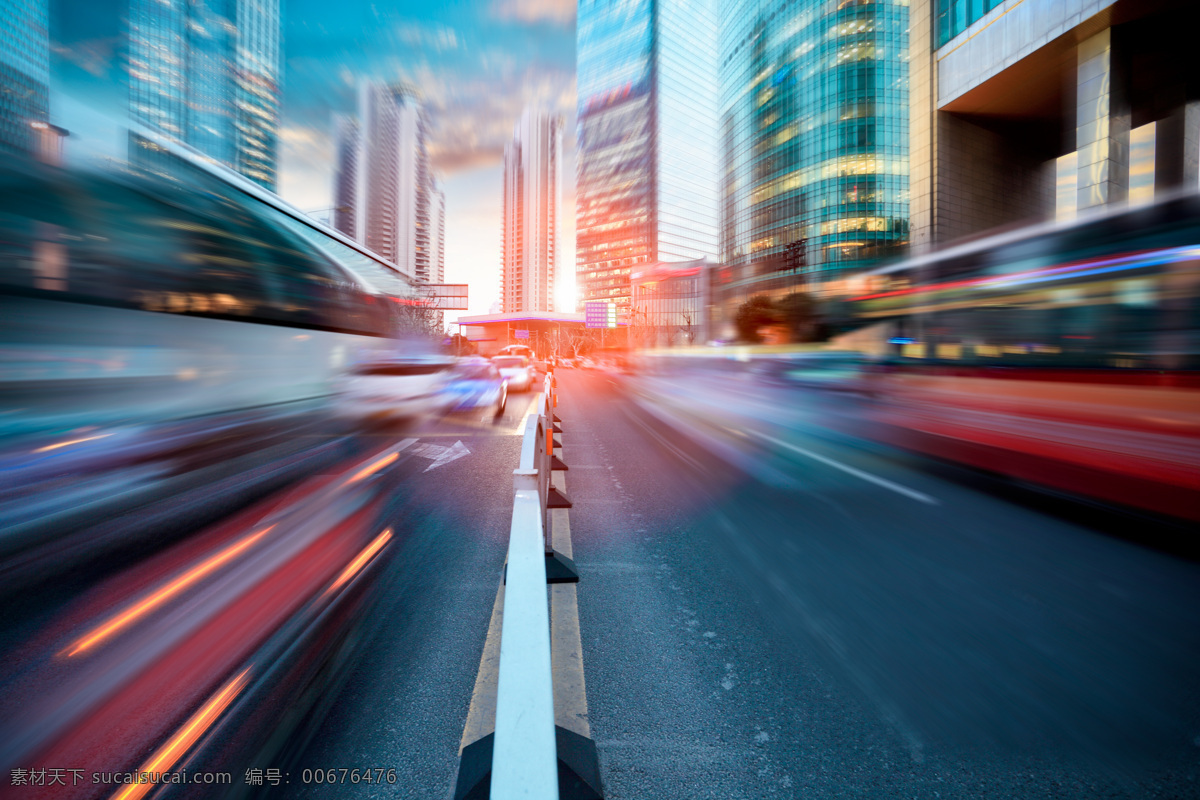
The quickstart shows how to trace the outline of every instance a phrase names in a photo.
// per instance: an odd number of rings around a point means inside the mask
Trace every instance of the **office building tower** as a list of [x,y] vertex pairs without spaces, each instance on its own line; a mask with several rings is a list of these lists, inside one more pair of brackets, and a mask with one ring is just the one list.
[[49,73],[49,59],[48,0],[6,0],[0,7],[0,151],[5,150],[29,153],[36,149],[38,137],[36,125],[44,125],[48,122],[49,99],[48,93]]
[[504,157],[504,215],[503,260],[501,296],[503,312],[548,312],[554,310],[554,281],[559,249],[559,233],[562,199],[562,118],[527,109],[515,127],[513,139],[506,147]]
[[580,0],[577,27],[578,133],[576,273],[579,301],[610,300],[626,311],[630,306],[630,273],[639,264],[715,259],[718,250],[717,35],[716,0],[686,3],[681,0]]
[[723,267],[716,276],[721,318],[731,319],[738,305],[753,294],[781,295],[800,290],[827,292],[831,283],[903,250],[908,242],[908,0],[865,3],[830,3],[823,0],[722,0],[721,91],[721,131],[723,163],[721,257]]
[[1057,217],[1063,220],[1105,205],[1148,202],[1158,194],[1200,186],[1200,76],[1192,53],[1194,32],[1200,24],[1200,6],[1186,0],[1025,0],[1019,4],[994,0],[913,0],[912,5],[912,236],[915,252],[994,228]]
[[335,176],[335,227],[397,265],[408,277],[425,282],[439,282],[444,257],[442,253],[444,201],[439,199],[428,151],[426,122],[415,90],[409,86],[363,83],[358,90],[358,117],[334,116],[337,145],[337,166]]
[[[277,184],[281,43],[280,0],[212,0],[204,4],[185,0],[131,0],[129,15],[130,114],[136,122],[190,146],[272,191]],[[171,173],[170,161],[152,143],[135,134],[131,136],[131,160],[152,170]]]

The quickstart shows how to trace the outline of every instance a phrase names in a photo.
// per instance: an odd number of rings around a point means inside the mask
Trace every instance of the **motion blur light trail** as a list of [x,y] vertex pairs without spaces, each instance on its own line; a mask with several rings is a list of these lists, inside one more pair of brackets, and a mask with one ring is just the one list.
[[[259,675],[317,668],[324,648],[335,644],[355,622],[344,615],[368,597],[372,583],[359,581],[371,565],[378,564],[395,536],[393,528],[379,525],[390,513],[393,481],[388,470],[408,448],[411,438],[347,461],[329,475],[317,475],[156,556],[134,564],[52,618],[32,641],[22,643],[0,679],[0,767],[7,769],[32,765],[70,765],[91,772],[132,772],[147,750],[154,753],[138,770],[162,773],[203,755],[191,752],[242,695],[258,693]],[[238,722],[238,730],[252,731],[264,723],[275,728],[270,714]],[[119,797],[137,798],[154,786],[125,787]],[[93,798],[106,787],[89,785],[72,791]],[[322,646],[297,647],[315,635]],[[252,758],[253,748],[235,758]]]
[[232,545],[191,569],[131,608],[78,641],[65,653],[69,656],[73,656],[91,647],[98,642],[140,617],[237,556],[250,547],[271,531],[276,525],[271,525]]
[[[245,687],[248,682],[251,668],[246,668],[226,684],[191,717],[182,728],[155,753],[137,772],[142,773],[160,773],[170,770],[180,759],[212,725]],[[156,788],[153,783],[130,784],[113,796],[113,800],[137,800]]]

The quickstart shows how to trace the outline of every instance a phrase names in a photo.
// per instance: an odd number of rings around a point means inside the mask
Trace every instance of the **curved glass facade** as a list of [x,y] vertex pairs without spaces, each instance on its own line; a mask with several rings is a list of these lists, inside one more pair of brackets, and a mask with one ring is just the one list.
[[743,293],[797,286],[800,282],[828,282],[902,250],[908,240],[908,1],[870,2],[863,0],[723,0],[720,64],[722,149],[723,153],[721,254],[724,265],[717,282],[745,288]]

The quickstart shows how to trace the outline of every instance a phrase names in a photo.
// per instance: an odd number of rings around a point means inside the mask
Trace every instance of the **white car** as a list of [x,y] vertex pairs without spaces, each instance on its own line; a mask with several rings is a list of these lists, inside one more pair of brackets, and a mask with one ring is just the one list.
[[341,382],[339,403],[345,415],[361,421],[374,421],[409,418],[439,411],[443,398],[442,393],[452,362],[435,357],[367,361],[353,366]]
[[493,358],[492,362],[499,370],[502,376],[507,380],[508,386],[511,391],[530,391],[536,382],[536,371],[530,359],[526,356],[508,355],[501,355]]

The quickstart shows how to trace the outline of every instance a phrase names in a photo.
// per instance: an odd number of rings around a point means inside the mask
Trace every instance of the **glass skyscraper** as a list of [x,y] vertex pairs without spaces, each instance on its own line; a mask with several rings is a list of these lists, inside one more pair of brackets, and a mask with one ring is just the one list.
[[48,116],[49,47],[48,22],[49,0],[5,0],[0,5],[0,148],[27,152],[34,149],[36,136],[32,123],[46,123]]
[[782,294],[807,284],[825,284],[905,247],[908,236],[908,1],[870,2],[819,0],[721,0],[721,129],[723,162],[721,256],[723,267],[716,276],[728,319],[729,308],[754,293]]
[[714,258],[717,252],[716,21],[715,0],[687,3],[681,0],[580,0],[577,25],[578,123],[577,224],[576,266],[579,301],[611,300],[621,307],[630,308],[630,271],[638,264]]
[[[131,116],[137,122],[189,145],[273,191],[277,178],[281,44],[280,0],[210,0],[204,4],[187,0],[131,0],[129,25],[130,91]],[[160,160],[152,144],[135,135],[131,140],[132,160],[152,169],[169,171],[169,160]]]

